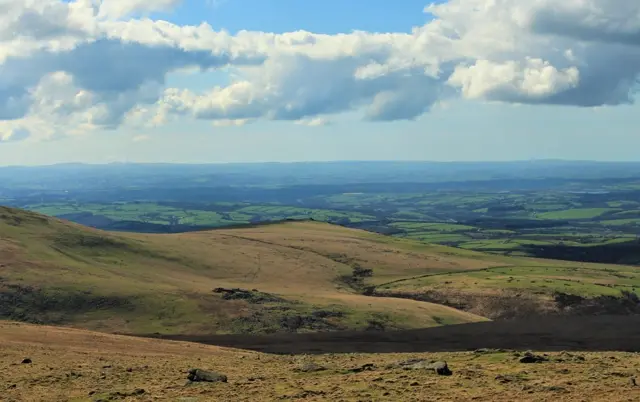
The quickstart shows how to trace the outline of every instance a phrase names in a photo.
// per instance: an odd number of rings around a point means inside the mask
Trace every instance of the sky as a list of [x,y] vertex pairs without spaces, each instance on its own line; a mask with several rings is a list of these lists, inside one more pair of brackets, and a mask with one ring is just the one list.
[[321,2],[293,0],[0,0],[0,165],[37,165],[58,163],[159,162],[191,163],[359,160],[499,161],[504,160],[559,159],[640,161],[640,107],[637,102],[640,79],[640,1],[617,0],[452,0],[430,3],[424,0],[325,0]]

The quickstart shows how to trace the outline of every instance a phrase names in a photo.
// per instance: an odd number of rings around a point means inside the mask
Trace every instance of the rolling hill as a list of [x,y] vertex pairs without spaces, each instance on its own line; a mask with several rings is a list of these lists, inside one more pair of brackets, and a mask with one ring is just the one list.
[[355,264],[376,265],[386,280],[424,272],[462,271],[472,266],[488,266],[489,262],[432,253],[429,248],[412,250],[401,243],[388,243],[386,238],[371,237],[367,233],[319,223],[288,223],[252,228],[165,235],[107,233],[30,212],[1,208],[0,213],[0,311],[2,318],[28,322],[75,326],[97,330],[137,334],[170,333],[265,333],[283,331],[298,332],[323,330],[412,328],[480,321],[484,318],[448,307],[410,300],[374,298],[359,294],[350,284]]
[[640,274],[636,268],[498,256],[399,239],[317,222],[294,222],[178,234],[132,234],[103,232],[39,214],[0,207],[0,317],[14,321],[71,326],[100,331],[142,335],[204,335],[217,334],[409,329],[545,314],[634,313],[638,305],[635,292],[640,283]]

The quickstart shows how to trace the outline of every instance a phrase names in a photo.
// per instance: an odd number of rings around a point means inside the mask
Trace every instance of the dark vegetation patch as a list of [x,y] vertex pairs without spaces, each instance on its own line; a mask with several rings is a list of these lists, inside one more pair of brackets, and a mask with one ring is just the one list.
[[129,244],[105,235],[84,233],[79,231],[77,232],[66,232],[58,233],[53,240],[54,240],[54,246],[70,249],[77,248],[82,248],[121,249],[128,249],[131,247]]
[[135,307],[132,299],[114,296],[95,295],[88,291],[74,291],[62,289],[44,289],[16,284],[4,283],[0,281],[0,318],[10,320],[41,324],[61,324],[73,322],[73,316],[98,310],[107,310],[115,312],[133,311]]
[[539,316],[557,315],[572,316],[615,315],[633,315],[640,314],[640,298],[634,293],[622,290],[620,296],[612,296],[606,295],[594,297],[584,297],[557,292],[553,294],[552,300],[548,300],[544,297],[515,291],[504,291],[500,294],[493,295],[469,294],[459,291],[449,291],[429,290],[424,292],[380,291],[374,291],[373,295],[381,297],[395,297],[440,304],[486,317],[495,320],[507,320]]
[[270,334],[286,332],[296,333],[301,332],[334,331],[347,329],[347,326],[331,318],[342,318],[346,316],[345,312],[337,311],[328,312],[323,310],[321,313],[314,311],[307,311],[303,308],[284,305],[268,306],[261,309],[252,311],[250,314],[233,319],[231,323],[232,332],[242,334]]
[[482,316],[494,320],[507,320],[525,317],[549,314],[549,305],[544,300],[528,295],[516,292],[507,292],[497,295],[490,295],[468,294],[457,291],[448,291],[430,290],[422,292],[408,292],[385,290],[376,290],[370,295],[380,297],[391,297],[409,299],[443,305]]
[[355,291],[366,295],[370,295],[374,288],[365,284],[365,279],[373,276],[373,270],[371,269],[365,268],[354,262],[350,262],[352,269],[352,273],[349,275],[345,275],[338,277],[338,282],[343,284],[347,286]]
[[218,294],[222,294],[222,298],[225,300],[243,300],[253,304],[276,302],[285,302],[286,300],[275,295],[255,290],[248,290],[236,288],[232,289],[221,288],[217,288],[212,291]]
[[562,314],[590,316],[597,315],[633,315],[640,314],[640,299],[636,293],[622,290],[619,297],[606,295],[589,298],[561,293],[554,294],[554,299],[558,307]]
[[229,325],[233,333],[244,334],[267,334],[287,332],[310,332],[346,330],[349,326],[344,321],[348,319],[349,313],[338,306],[321,309],[317,309],[297,301],[290,300],[268,293],[256,290],[217,288],[212,291],[220,296],[228,303],[246,303],[244,308],[239,309],[239,313],[230,319]]
[[49,219],[46,217],[39,214],[28,211],[18,210],[8,207],[0,206],[0,221],[12,226],[20,226],[24,224],[36,224],[45,225],[49,223]]
[[601,263],[635,265],[640,263],[640,240],[628,241],[630,242],[585,246],[572,246],[559,244],[539,246],[535,245],[523,245],[522,248],[525,252],[532,256],[540,258]]
[[115,222],[114,220],[102,215],[98,215],[91,212],[76,212],[78,213],[73,213],[58,215],[56,215],[57,218],[66,220],[74,222],[83,225],[91,227],[107,227]]

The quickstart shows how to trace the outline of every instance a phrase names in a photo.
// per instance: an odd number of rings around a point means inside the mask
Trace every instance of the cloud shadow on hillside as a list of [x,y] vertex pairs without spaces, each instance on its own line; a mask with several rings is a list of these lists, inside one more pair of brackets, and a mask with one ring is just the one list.
[[177,335],[161,336],[162,339],[185,341],[278,354],[368,353],[453,352],[474,350],[480,348],[499,348],[519,350],[558,351],[617,351],[640,352],[640,316],[599,316],[597,317],[557,317],[515,321],[474,323],[415,330],[380,332],[344,332],[266,335],[262,336],[250,335]]

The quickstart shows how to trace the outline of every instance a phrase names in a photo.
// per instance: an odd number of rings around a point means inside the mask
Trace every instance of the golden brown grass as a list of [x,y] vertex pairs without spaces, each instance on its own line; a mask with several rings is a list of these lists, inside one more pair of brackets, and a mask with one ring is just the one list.
[[[320,223],[291,223],[253,228],[166,235],[107,233],[27,212],[3,208],[0,212],[0,255],[4,263],[0,270],[0,293],[5,285],[17,284],[48,292],[53,291],[62,299],[73,292],[129,300],[136,304],[131,308],[118,311],[109,308],[85,312],[69,311],[59,323],[107,332],[154,333],[210,333],[235,331],[233,322],[240,317],[249,316],[263,307],[241,302],[224,301],[211,292],[216,287],[254,289],[278,295],[302,310],[339,309],[346,316],[337,320],[343,328],[365,328],[373,317],[384,315],[383,321],[393,328],[417,328],[449,323],[481,322],[485,318],[439,305],[408,300],[373,298],[360,295],[338,279],[352,274],[354,263],[375,270],[372,280],[382,282],[420,273],[464,270],[470,267],[485,266],[491,262],[441,254],[429,246],[411,250],[403,242],[391,243],[382,236],[371,237],[368,233]],[[51,322],[47,317],[36,316],[40,321]]]
[[[461,311],[443,305],[398,298],[364,296],[340,279],[350,276],[357,265],[372,270],[373,275],[362,280],[366,286],[375,285],[379,291],[410,297],[433,289],[447,293],[485,297],[526,293],[546,304],[556,291],[587,296],[616,295],[640,285],[640,275],[635,268],[497,256],[387,237],[317,222],[301,222],[180,234],[154,235],[104,232],[24,211],[0,207],[0,296],[14,285],[35,289],[38,300],[31,297],[32,291],[23,289],[21,302],[24,306],[4,314],[11,319],[59,324],[109,332],[140,334],[162,333],[205,334],[251,331],[268,332],[274,328],[264,328],[264,322],[279,322],[283,317],[271,313],[284,306],[293,314],[306,315],[318,310],[338,311],[344,316],[332,319],[338,329],[365,329],[374,321],[394,330],[483,321],[492,316],[491,306]],[[211,291],[216,287],[254,289],[280,296],[285,302],[265,305],[223,300]],[[253,317],[262,314],[261,328],[238,326],[238,321]],[[33,306],[58,308],[54,315],[32,310]],[[59,303],[80,296],[88,300],[84,303]],[[97,299],[107,299],[101,308],[91,308]],[[129,301],[131,305],[115,308],[122,300]]]
[[[448,353],[376,354],[329,354],[313,356],[281,356],[195,344],[125,337],[71,329],[0,322],[0,393],[2,401],[84,401],[111,400],[137,401],[255,401],[290,400],[333,401],[503,401],[637,401],[640,397],[640,387],[630,386],[630,378],[639,374],[640,355],[627,353],[572,353],[572,359],[561,353],[548,353],[551,359],[561,357],[566,361],[535,364],[520,364],[512,352],[477,354],[470,352]],[[385,368],[387,364],[410,358],[424,358],[432,360],[446,360],[453,371],[453,376],[444,377],[425,372]],[[186,385],[186,371],[192,367],[215,370],[228,375],[228,383]],[[325,366],[328,370],[315,373],[298,373],[293,370],[305,362],[313,362]],[[359,367],[365,364],[375,364],[376,370],[349,374],[348,369]],[[129,395],[137,389],[144,389],[144,395]],[[32,358],[32,364],[20,364],[25,357]],[[584,356],[584,361],[576,360],[576,356]]]

